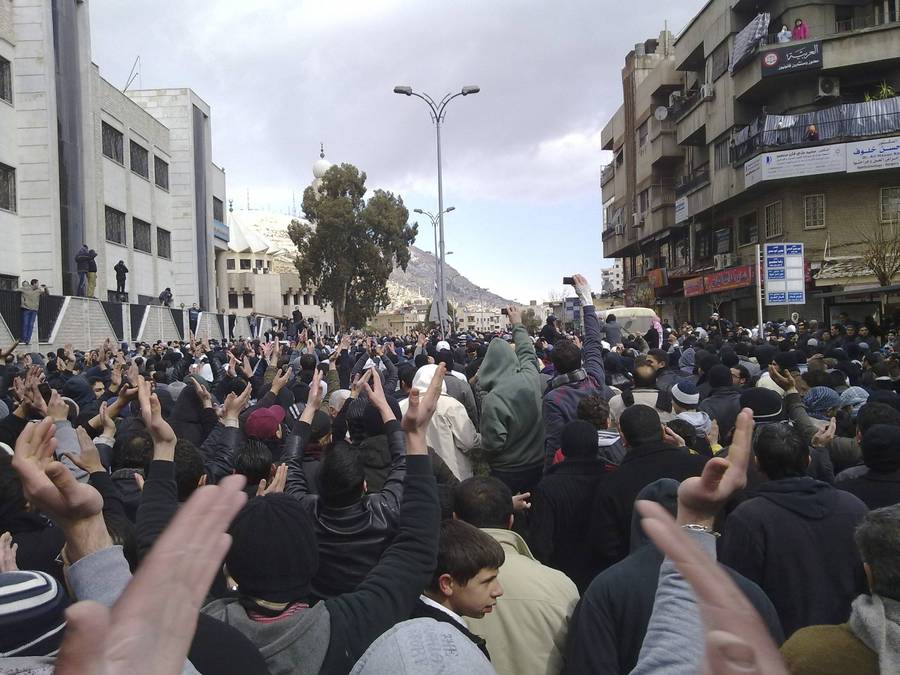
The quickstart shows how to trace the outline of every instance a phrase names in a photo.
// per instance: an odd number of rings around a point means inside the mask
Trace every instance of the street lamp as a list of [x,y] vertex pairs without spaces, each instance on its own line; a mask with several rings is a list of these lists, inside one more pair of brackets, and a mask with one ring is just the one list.
[[437,102],[427,94],[414,91],[410,86],[398,86],[394,86],[393,93],[409,96],[415,96],[426,102],[431,112],[431,117],[436,129],[439,209],[438,219],[440,242],[440,272],[438,276],[439,292],[439,315],[442,337],[445,333],[446,293],[444,274],[445,258],[444,229],[443,216],[445,212],[443,206],[441,147],[441,138],[440,133],[441,125],[445,118],[446,108],[450,101],[460,96],[466,96],[480,92],[480,87],[473,85],[464,86],[459,92],[446,94],[441,101]]
[[[435,285],[434,290],[436,294],[440,288],[440,276],[441,268],[438,264],[439,255],[437,231],[438,231],[438,216],[422,209],[416,208],[413,212],[429,217],[433,225],[434,239],[435,274]],[[450,206],[442,212],[449,213],[455,210],[455,206]],[[443,315],[439,312],[438,316],[440,320]]]

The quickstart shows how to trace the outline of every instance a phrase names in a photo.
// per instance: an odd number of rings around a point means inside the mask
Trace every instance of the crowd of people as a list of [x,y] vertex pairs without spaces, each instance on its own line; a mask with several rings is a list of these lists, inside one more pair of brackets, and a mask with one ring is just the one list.
[[377,336],[355,331],[327,339],[298,319],[286,331],[237,339],[102,345],[82,351],[67,347],[46,355],[9,348],[0,359],[0,673],[441,673],[541,675],[556,673],[900,673],[900,366],[894,354],[896,336],[874,323],[791,321],[748,330],[714,314],[703,325],[655,323],[645,334],[633,335],[611,314],[599,321],[587,279],[576,274],[572,283],[582,305],[583,334],[568,333],[551,317],[538,335],[529,335],[518,307],[509,307],[509,333]]

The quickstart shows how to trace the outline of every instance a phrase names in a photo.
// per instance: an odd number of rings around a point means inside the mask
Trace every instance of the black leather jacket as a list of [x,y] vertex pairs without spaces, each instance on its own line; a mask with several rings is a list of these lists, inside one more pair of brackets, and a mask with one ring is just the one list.
[[319,570],[312,582],[313,593],[317,598],[326,599],[354,590],[374,567],[396,533],[406,471],[405,438],[398,421],[392,420],[385,425],[392,462],[390,473],[381,490],[364,496],[352,505],[344,507],[328,507],[318,495],[312,493],[303,470],[302,453],[308,443],[310,428],[306,422],[299,421],[296,426],[297,433],[291,435],[286,442],[284,460],[289,465],[285,492],[298,498],[315,521],[319,553]]

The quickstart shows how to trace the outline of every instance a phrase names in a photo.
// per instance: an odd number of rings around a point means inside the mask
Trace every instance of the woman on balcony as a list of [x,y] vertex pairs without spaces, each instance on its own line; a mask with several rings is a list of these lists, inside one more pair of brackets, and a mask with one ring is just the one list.
[[808,28],[803,19],[797,18],[792,33],[793,40],[803,40],[809,38],[809,32]]

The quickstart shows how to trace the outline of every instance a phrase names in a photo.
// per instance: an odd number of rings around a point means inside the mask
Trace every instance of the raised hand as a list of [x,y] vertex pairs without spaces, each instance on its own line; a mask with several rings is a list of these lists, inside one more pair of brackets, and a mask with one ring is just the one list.
[[276,469],[275,475],[267,486],[267,479],[262,479],[259,484],[257,489],[256,496],[264,496],[272,493],[283,492],[285,487],[288,469],[287,464],[280,464]]
[[390,407],[387,402],[380,376],[373,367],[370,371],[372,374],[370,379],[372,383],[371,387],[366,381],[363,384],[364,389],[367,393],[369,401],[380,411],[390,411]]
[[818,448],[824,448],[834,440],[836,429],[836,417],[831,417],[829,424],[814,435],[811,441],[811,446]]
[[5,350],[0,349],[0,359],[5,359],[9,356],[13,354],[15,349],[20,343],[20,342],[17,338],[12,345],[8,349],[4,351]]
[[367,369],[351,386],[351,398],[357,398],[362,391],[365,391],[365,387],[368,381],[372,376],[374,372],[374,369]]
[[287,367],[280,369],[276,374],[271,383],[271,389],[272,393],[277,395],[290,381],[293,375],[293,369],[288,365]]
[[239,395],[235,395],[234,392],[229,393],[224,403],[224,419],[237,421],[241,412],[244,410],[250,398],[252,387],[250,383],[248,382],[243,392]]
[[18,570],[16,556],[18,544],[13,542],[12,535],[8,532],[4,532],[0,537],[0,573],[9,572]]
[[200,383],[197,377],[193,377],[191,382],[203,408],[211,408],[213,407],[211,395],[208,389]]
[[511,325],[517,325],[521,324],[521,317],[522,313],[519,307],[510,305],[507,309],[508,319]]
[[140,404],[142,418],[154,442],[154,457],[158,459],[173,459],[175,446],[177,439],[172,427],[163,419],[159,400],[156,394],[152,392],[152,386],[150,382],[142,379],[138,386],[138,397]]
[[788,371],[781,372],[777,364],[771,363],[773,364],[769,364],[768,370],[770,377],[774,383],[786,392],[792,390],[796,389],[796,383],[791,373]]
[[532,507],[530,501],[531,493],[529,492],[513,495],[512,500],[513,508],[514,512],[519,512],[528,510]]
[[53,671],[58,675],[141,673],[181,673],[195,630],[200,607],[231,543],[226,531],[232,519],[246,501],[243,476],[229,476],[215,486],[205,486],[196,491],[161,535],[116,603],[110,610],[95,602],[79,602],[67,609],[67,630]]
[[66,457],[76,466],[89,473],[104,472],[105,468],[102,463],[97,447],[92,441],[83,427],[77,427],[76,434],[80,449],[80,454],[70,453],[66,453]]

